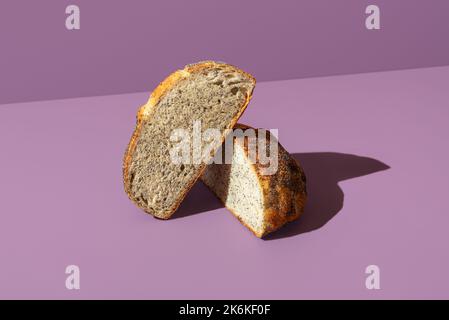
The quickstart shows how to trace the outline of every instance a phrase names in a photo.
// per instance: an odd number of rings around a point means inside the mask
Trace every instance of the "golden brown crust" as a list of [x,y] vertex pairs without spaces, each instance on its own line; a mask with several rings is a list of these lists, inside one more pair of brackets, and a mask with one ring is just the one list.
[[137,139],[140,133],[142,127],[143,119],[143,113],[144,107],[141,107],[137,113],[136,122],[136,126],[126,150],[123,163],[123,179],[125,191],[131,199],[130,187],[130,183],[128,179],[129,172],[129,168],[132,158],[132,154],[133,154],[137,143]]
[[[278,168],[275,174],[271,175],[262,175],[263,169],[258,160],[253,166],[258,177],[263,191],[264,199],[264,229],[260,237],[262,237],[272,232],[277,230],[285,224],[292,221],[296,220],[303,212],[307,196],[306,185],[306,177],[304,171],[294,158],[284,149],[282,145],[278,141]],[[268,146],[270,137],[268,132],[265,138]],[[248,152],[247,147],[244,152]],[[256,130],[257,134],[261,134]]]
[[[187,65],[184,69],[175,71],[159,84],[151,94],[147,103],[139,109],[137,116],[137,121],[136,126],[129,143],[124,157],[123,166],[123,174],[124,188],[129,198],[143,210],[148,213],[154,215],[154,213],[147,210],[147,208],[141,206],[135,199],[130,191],[131,187],[129,176],[129,168],[132,161],[132,157],[136,147],[138,138],[140,134],[142,126],[146,119],[150,119],[158,103],[167,92],[179,82],[187,78],[190,74],[199,72],[211,68],[227,68],[240,73],[252,80],[255,86],[256,81],[253,76],[234,66],[228,64],[211,61],[204,61],[194,64]],[[206,164],[201,164],[198,169],[196,178],[191,180],[184,190],[167,215],[157,218],[168,219],[178,208],[190,189],[192,188],[196,181],[202,174],[206,168]],[[230,124],[226,129],[232,129],[247,107],[252,97],[252,91],[247,93],[246,99],[239,112],[232,120]],[[222,143],[226,137],[222,135]]]
[[256,171],[260,180],[264,195],[265,218],[264,235],[275,231],[281,227],[286,223],[296,220],[303,213],[307,197],[306,184],[306,177],[303,170],[294,158],[279,144],[279,154],[278,169],[276,174],[269,176],[260,174],[261,168],[256,165]]
[[[264,219],[263,230],[260,232],[252,228],[241,219],[233,210],[228,207],[226,208],[244,225],[255,235],[260,238],[272,232],[277,230],[287,223],[297,219],[303,212],[307,197],[306,184],[306,177],[304,171],[294,158],[278,143],[278,169],[276,173],[272,175],[262,175],[263,168],[260,163],[258,155],[257,154],[256,163],[251,165],[258,179],[262,191],[264,200]],[[243,144],[243,149],[248,156],[248,150],[247,137],[243,140],[233,140]],[[234,130],[238,128],[244,130],[252,127],[242,124],[236,124]],[[268,146],[269,139],[268,135],[266,137]],[[256,128],[256,136],[260,134]]]

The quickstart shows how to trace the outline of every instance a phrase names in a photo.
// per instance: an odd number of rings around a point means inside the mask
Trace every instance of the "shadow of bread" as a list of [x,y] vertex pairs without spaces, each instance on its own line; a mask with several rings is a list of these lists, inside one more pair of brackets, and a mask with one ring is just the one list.
[[204,185],[204,183],[198,180],[189,192],[186,197],[183,201],[180,206],[171,219],[175,219],[182,218],[197,214],[208,211],[210,211],[224,207],[220,200]]
[[330,152],[321,152],[317,153],[296,153],[292,155],[300,164],[304,170],[307,178],[307,189],[308,197],[304,212],[299,219],[286,225],[279,230],[271,234],[264,238],[266,240],[271,240],[294,236],[321,228],[337,214],[343,208],[344,202],[344,194],[338,183],[341,181],[358,177],[389,169],[389,166],[376,159],[349,154]]

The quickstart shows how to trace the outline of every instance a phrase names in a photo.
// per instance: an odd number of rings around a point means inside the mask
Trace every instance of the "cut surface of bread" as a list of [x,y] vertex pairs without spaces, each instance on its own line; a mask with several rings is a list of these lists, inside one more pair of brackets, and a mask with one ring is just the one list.
[[[255,86],[255,79],[250,75],[235,67],[227,64],[208,61],[187,66],[183,69],[175,72],[168,77],[153,91],[147,104],[140,108],[137,117],[137,124],[124,158],[123,169],[124,184],[125,190],[131,200],[146,212],[151,214],[158,218],[165,219],[169,218],[176,210],[188,191],[199,177],[204,169],[207,161],[214,157],[214,152],[201,156],[201,162],[175,163],[170,153],[178,142],[172,139],[174,131],[181,129],[188,134],[190,140],[194,139],[193,135],[195,123],[200,123],[201,134],[211,128],[220,130],[222,138],[215,142],[212,150],[218,150],[226,134],[226,129],[232,129],[248,104]],[[204,143],[200,141],[202,148]]]
[[[233,151],[231,164],[209,164],[201,177],[202,181],[210,188],[231,212],[248,228],[258,237],[262,237],[280,228],[286,223],[297,219],[304,210],[307,195],[306,188],[306,177],[301,167],[291,155],[275,140],[278,145],[278,164],[277,171],[270,175],[264,175],[262,170],[264,166],[260,164],[258,154],[256,161],[251,161],[249,157],[248,144],[248,137],[242,139],[234,139]],[[246,130],[251,127],[238,124],[235,128]],[[270,139],[275,139],[273,135],[264,137],[268,146]],[[255,129],[258,138],[260,138],[259,130]]]

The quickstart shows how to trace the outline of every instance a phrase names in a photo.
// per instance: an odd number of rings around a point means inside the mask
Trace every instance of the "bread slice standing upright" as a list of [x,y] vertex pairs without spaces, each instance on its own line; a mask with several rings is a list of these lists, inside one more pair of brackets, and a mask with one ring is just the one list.
[[[280,228],[286,223],[297,219],[304,210],[307,195],[306,188],[306,177],[303,170],[293,157],[275,140],[278,145],[278,158],[277,169],[274,174],[266,175],[262,172],[264,167],[259,160],[260,155],[258,149],[256,160],[250,161],[248,147],[248,138],[246,135],[243,140],[234,138],[232,160],[231,164],[209,164],[201,177],[202,181],[210,188],[231,212],[249,229],[258,237],[262,237]],[[276,137],[267,135],[262,138],[259,129],[255,129],[257,137],[266,140],[266,145],[270,144],[268,140]],[[246,130],[251,127],[239,124],[234,128]]]
[[137,116],[137,124],[124,157],[123,170],[124,186],[129,198],[145,211],[160,219],[167,219],[174,213],[189,190],[204,170],[206,162],[214,156],[213,152],[202,157],[202,163],[174,163],[170,155],[175,143],[171,138],[175,130],[183,129],[193,135],[194,123],[201,123],[201,133],[210,128],[218,129],[221,133],[221,139],[215,143],[213,151],[219,148],[225,137],[226,129],[232,129],[250,101],[255,84],[255,80],[252,76],[233,66],[227,64],[210,61],[206,61],[195,64],[188,65],[183,69],[175,72],[166,78],[152,93],[147,104],[141,107]]

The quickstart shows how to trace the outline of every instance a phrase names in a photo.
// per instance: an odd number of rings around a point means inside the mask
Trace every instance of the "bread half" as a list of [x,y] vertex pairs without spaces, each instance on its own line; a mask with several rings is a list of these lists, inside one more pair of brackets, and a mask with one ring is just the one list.
[[[304,210],[307,195],[306,188],[306,178],[303,170],[293,157],[276,141],[278,148],[278,160],[276,173],[266,176],[263,169],[267,167],[259,162],[260,154],[258,149],[256,161],[250,160],[248,148],[248,137],[244,135],[243,139],[234,139],[232,158],[231,164],[209,164],[201,177],[202,181],[210,188],[230,211],[250,230],[258,237],[262,237],[280,228],[286,223],[297,219]],[[262,138],[260,130],[254,129],[258,138],[265,139],[267,146],[270,139],[277,139],[272,135],[266,134]],[[245,125],[238,124],[234,129],[253,129]]]
[[[138,110],[136,127],[132,136],[125,155],[123,165],[124,188],[130,199],[146,212],[151,214],[158,218],[167,219],[174,213],[189,190],[204,170],[206,164],[214,155],[215,150],[219,148],[225,137],[227,129],[232,129],[250,101],[255,84],[255,79],[251,75],[231,65],[211,61],[207,61],[186,66],[167,77],[152,93],[147,103]],[[212,147],[212,151],[205,155],[201,154],[201,162],[175,163],[170,153],[178,142],[173,140],[173,133],[180,128],[189,134],[189,138],[193,139],[194,126],[199,123],[201,134],[211,128],[220,130],[221,136]],[[200,147],[206,143],[199,141]]]

